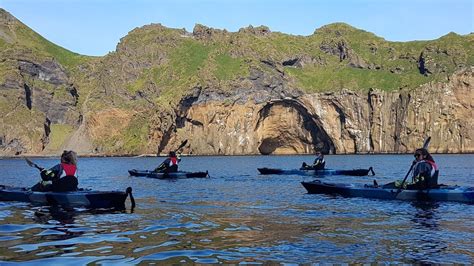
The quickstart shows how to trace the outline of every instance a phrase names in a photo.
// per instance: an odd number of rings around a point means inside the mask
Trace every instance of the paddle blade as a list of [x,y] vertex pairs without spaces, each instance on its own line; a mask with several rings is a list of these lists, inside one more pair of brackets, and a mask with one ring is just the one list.
[[27,163],[30,167],[34,167],[40,170],[40,171],[44,169],[33,162],[28,158],[24,157],[26,158],[24,158]]
[[428,149],[429,144],[431,139],[431,137],[427,137],[424,142],[423,144],[423,148],[425,149]]
[[182,148],[187,144],[188,140],[186,140],[188,139],[184,140],[181,144],[176,150],[177,151],[181,149]]

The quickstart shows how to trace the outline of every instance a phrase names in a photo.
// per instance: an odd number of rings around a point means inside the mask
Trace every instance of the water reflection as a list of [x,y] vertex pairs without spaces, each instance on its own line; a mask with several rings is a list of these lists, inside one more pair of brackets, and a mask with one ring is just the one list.
[[447,251],[449,245],[443,239],[443,235],[437,232],[442,232],[442,227],[440,224],[440,212],[439,214],[440,203],[436,202],[422,201],[418,201],[410,203],[414,208],[414,213],[411,220],[414,224],[414,230],[411,232],[415,235],[409,238],[413,242],[407,255],[410,259],[412,263],[436,263],[436,258]]
[[437,202],[415,201],[410,204],[414,207],[416,211],[414,216],[411,220],[416,224],[429,229],[436,230],[438,227],[438,222],[439,218],[437,212],[437,210],[441,205]]

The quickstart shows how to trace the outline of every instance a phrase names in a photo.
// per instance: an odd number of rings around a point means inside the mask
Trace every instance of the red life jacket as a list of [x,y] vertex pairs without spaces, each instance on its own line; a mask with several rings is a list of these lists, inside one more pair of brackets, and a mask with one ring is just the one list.
[[439,170],[437,165],[434,161],[426,160],[425,161],[429,163],[435,171]]
[[431,165],[432,169],[430,175],[432,177],[437,178],[439,173],[439,169],[437,165],[434,161],[428,160],[422,160],[425,162],[429,163]]
[[170,162],[169,166],[178,165],[178,161],[177,157],[170,157]]
[[60,172],[60,177],[69,176],[76,176],[77,168],[75,165],[69,164],[61,163],[61,166],[63,170],[61,174]]

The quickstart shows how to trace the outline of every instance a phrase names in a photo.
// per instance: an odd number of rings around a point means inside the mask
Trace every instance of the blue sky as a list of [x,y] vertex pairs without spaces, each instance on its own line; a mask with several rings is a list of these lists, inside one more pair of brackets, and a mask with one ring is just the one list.
[[184,28],[191,32],[196,22],[214,28],[237,31],[240,27],[266,25],[272,30],[297,35],[310,35],[319,27],[336,22],[344,22],[361,29],[372,32],[379,36],[391,41],[429,40],[438,38],[450,32],[454,32],[465,35],[473,31],[474,0],[349,0],[345,1],[329,0],[197,0],[128,0],[0,0],[0,7],[5,9],[28,26],[49,40],[70,50],[81,54],[92,55],[103,55],[114,50],[120,39],[133,29],[151,23],[159,23],[172,28]]

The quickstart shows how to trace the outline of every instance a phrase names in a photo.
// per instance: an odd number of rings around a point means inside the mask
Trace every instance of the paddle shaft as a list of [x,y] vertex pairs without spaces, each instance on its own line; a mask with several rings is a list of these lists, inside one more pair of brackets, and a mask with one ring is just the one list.
[[30,160],[30,159],[25,157],[25,160],[30,167],[34,167],[41,171],[45,169],[44,168],[39,166],[35,163]]

